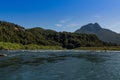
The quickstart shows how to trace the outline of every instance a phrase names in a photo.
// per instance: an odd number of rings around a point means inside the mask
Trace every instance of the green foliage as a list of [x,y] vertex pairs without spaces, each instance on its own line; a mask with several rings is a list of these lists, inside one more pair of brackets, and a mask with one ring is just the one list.
[[25,49],[32,50],[37,50],[35,49],[39,50],[40,49],[45,50],[49,50],[49,49],[53,50],[60,49],[58,50],[63,49],[61,46],[45,46],[41,45],[43,46],[32,44],[28,44],[30,45],[25,45]]
[[[51,30],[46,30],[38,27],[29,29],[26,29],[18,25],[12,23],[0,21],[0,43],[1,41],[0,45],[1,45],[0,49],[4,48],[7,49],[61,49],[61,47],[65,48],[70,49],[81,47],[90,47],[105,46],[103,45],[110,46],[114,44],[111,43],[107,43],[103,42],[96,37],[96,35],[88,34],[82,34],[66,32],[58,32]],[[2,42],[6,42],[7,43],[2,43]]]
[[23,45],[15,43],[5,42],[0,42],[0,49],[15,50],[22,49],[23,47]]
[[60,49],[58,50],[63,49],[61,46],[46,46],[33,44],[25,45],[20,44],[16,43],[4,42],[0,42],[0,49],[13,50],[18,50],[22,49],[35,50],[35,49],[38,50],[40,49],[45,50],[52,49],[53,50]]

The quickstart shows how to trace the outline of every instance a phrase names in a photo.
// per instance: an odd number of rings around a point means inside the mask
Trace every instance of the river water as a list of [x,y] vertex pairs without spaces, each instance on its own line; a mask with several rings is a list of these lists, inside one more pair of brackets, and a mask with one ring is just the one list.
[[49,50],[23,50],[19,51],[15,50],[16,51],[0,51],[0,53],[3,53],[9,55],[6,57],[0,57],[0,80],[120,80],[120,52],[118,51],[95,51],[69,50],[64,51],[60,50],[53,50],[55,51]]

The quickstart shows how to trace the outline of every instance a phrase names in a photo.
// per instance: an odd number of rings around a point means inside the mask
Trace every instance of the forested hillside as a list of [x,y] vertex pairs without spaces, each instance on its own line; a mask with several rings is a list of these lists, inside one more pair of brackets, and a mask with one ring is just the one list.
[[79,47],[88,47],[101,46],[116,45],[114,44],[110,44],[103,42],[96,37],[96,35],[88,34],[80,34],[76,33],[64,32],[57,32],[53,30],[45,29],[43,29],[39,27],[29,29],[25,29],[25,28],[20,26],[16,24],[3,21],[0,21],[0,42],[5,42],[18,43],[24,45],[35,44],[45,46],[62,46],[64,48],[71,49]]

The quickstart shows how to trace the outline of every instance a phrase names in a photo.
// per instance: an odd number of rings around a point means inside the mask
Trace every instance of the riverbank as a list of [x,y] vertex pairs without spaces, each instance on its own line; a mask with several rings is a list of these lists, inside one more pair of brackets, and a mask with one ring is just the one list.
[[[0,42],[0,50],[68,50],[64,48],[61,47],[63,46],[46,46],[33,44],[25,45],[20,44],[16,43],[4,42]],[[73,49],[72,50],[113,50],[120,51],[120,46],[104,46],[102,47],[81,47]],[[68,49],[70,50],[72,49]]]
[[102,47],[82,47],[74,49],[76,50],[111,50],[120,51],[120,46],[111,46],[107,47],[109,46],[106,46]]
[[0,42],[0,50],[41,50],[39,49],[44,50],[60,50],[64,49],[60,46],[46,46],[33,44],[25,45],[20,44],[16,43],[4,42]]

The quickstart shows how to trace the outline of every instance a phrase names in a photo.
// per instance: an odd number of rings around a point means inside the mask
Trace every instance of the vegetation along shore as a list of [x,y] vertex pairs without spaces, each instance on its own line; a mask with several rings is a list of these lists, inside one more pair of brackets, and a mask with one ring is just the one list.
[[45,29],[38,27],[27,29],[26,29],[23,27],[13,23],[2,21],[0,21],[0,49],[11,50],[29,49],[31,50],[40,49],[46,50],[49,49],[57,50],[62,49],[82,49],[86,50],[87,49],[91,49],[95,50],[98,49],[102,50],[106,49],[115,50],[120,50],[119,45],[115,43],[107,42],[105,42],[99,39],[96,35],[92,34],[86,34],[71,32],[58,32],[53,30]]

